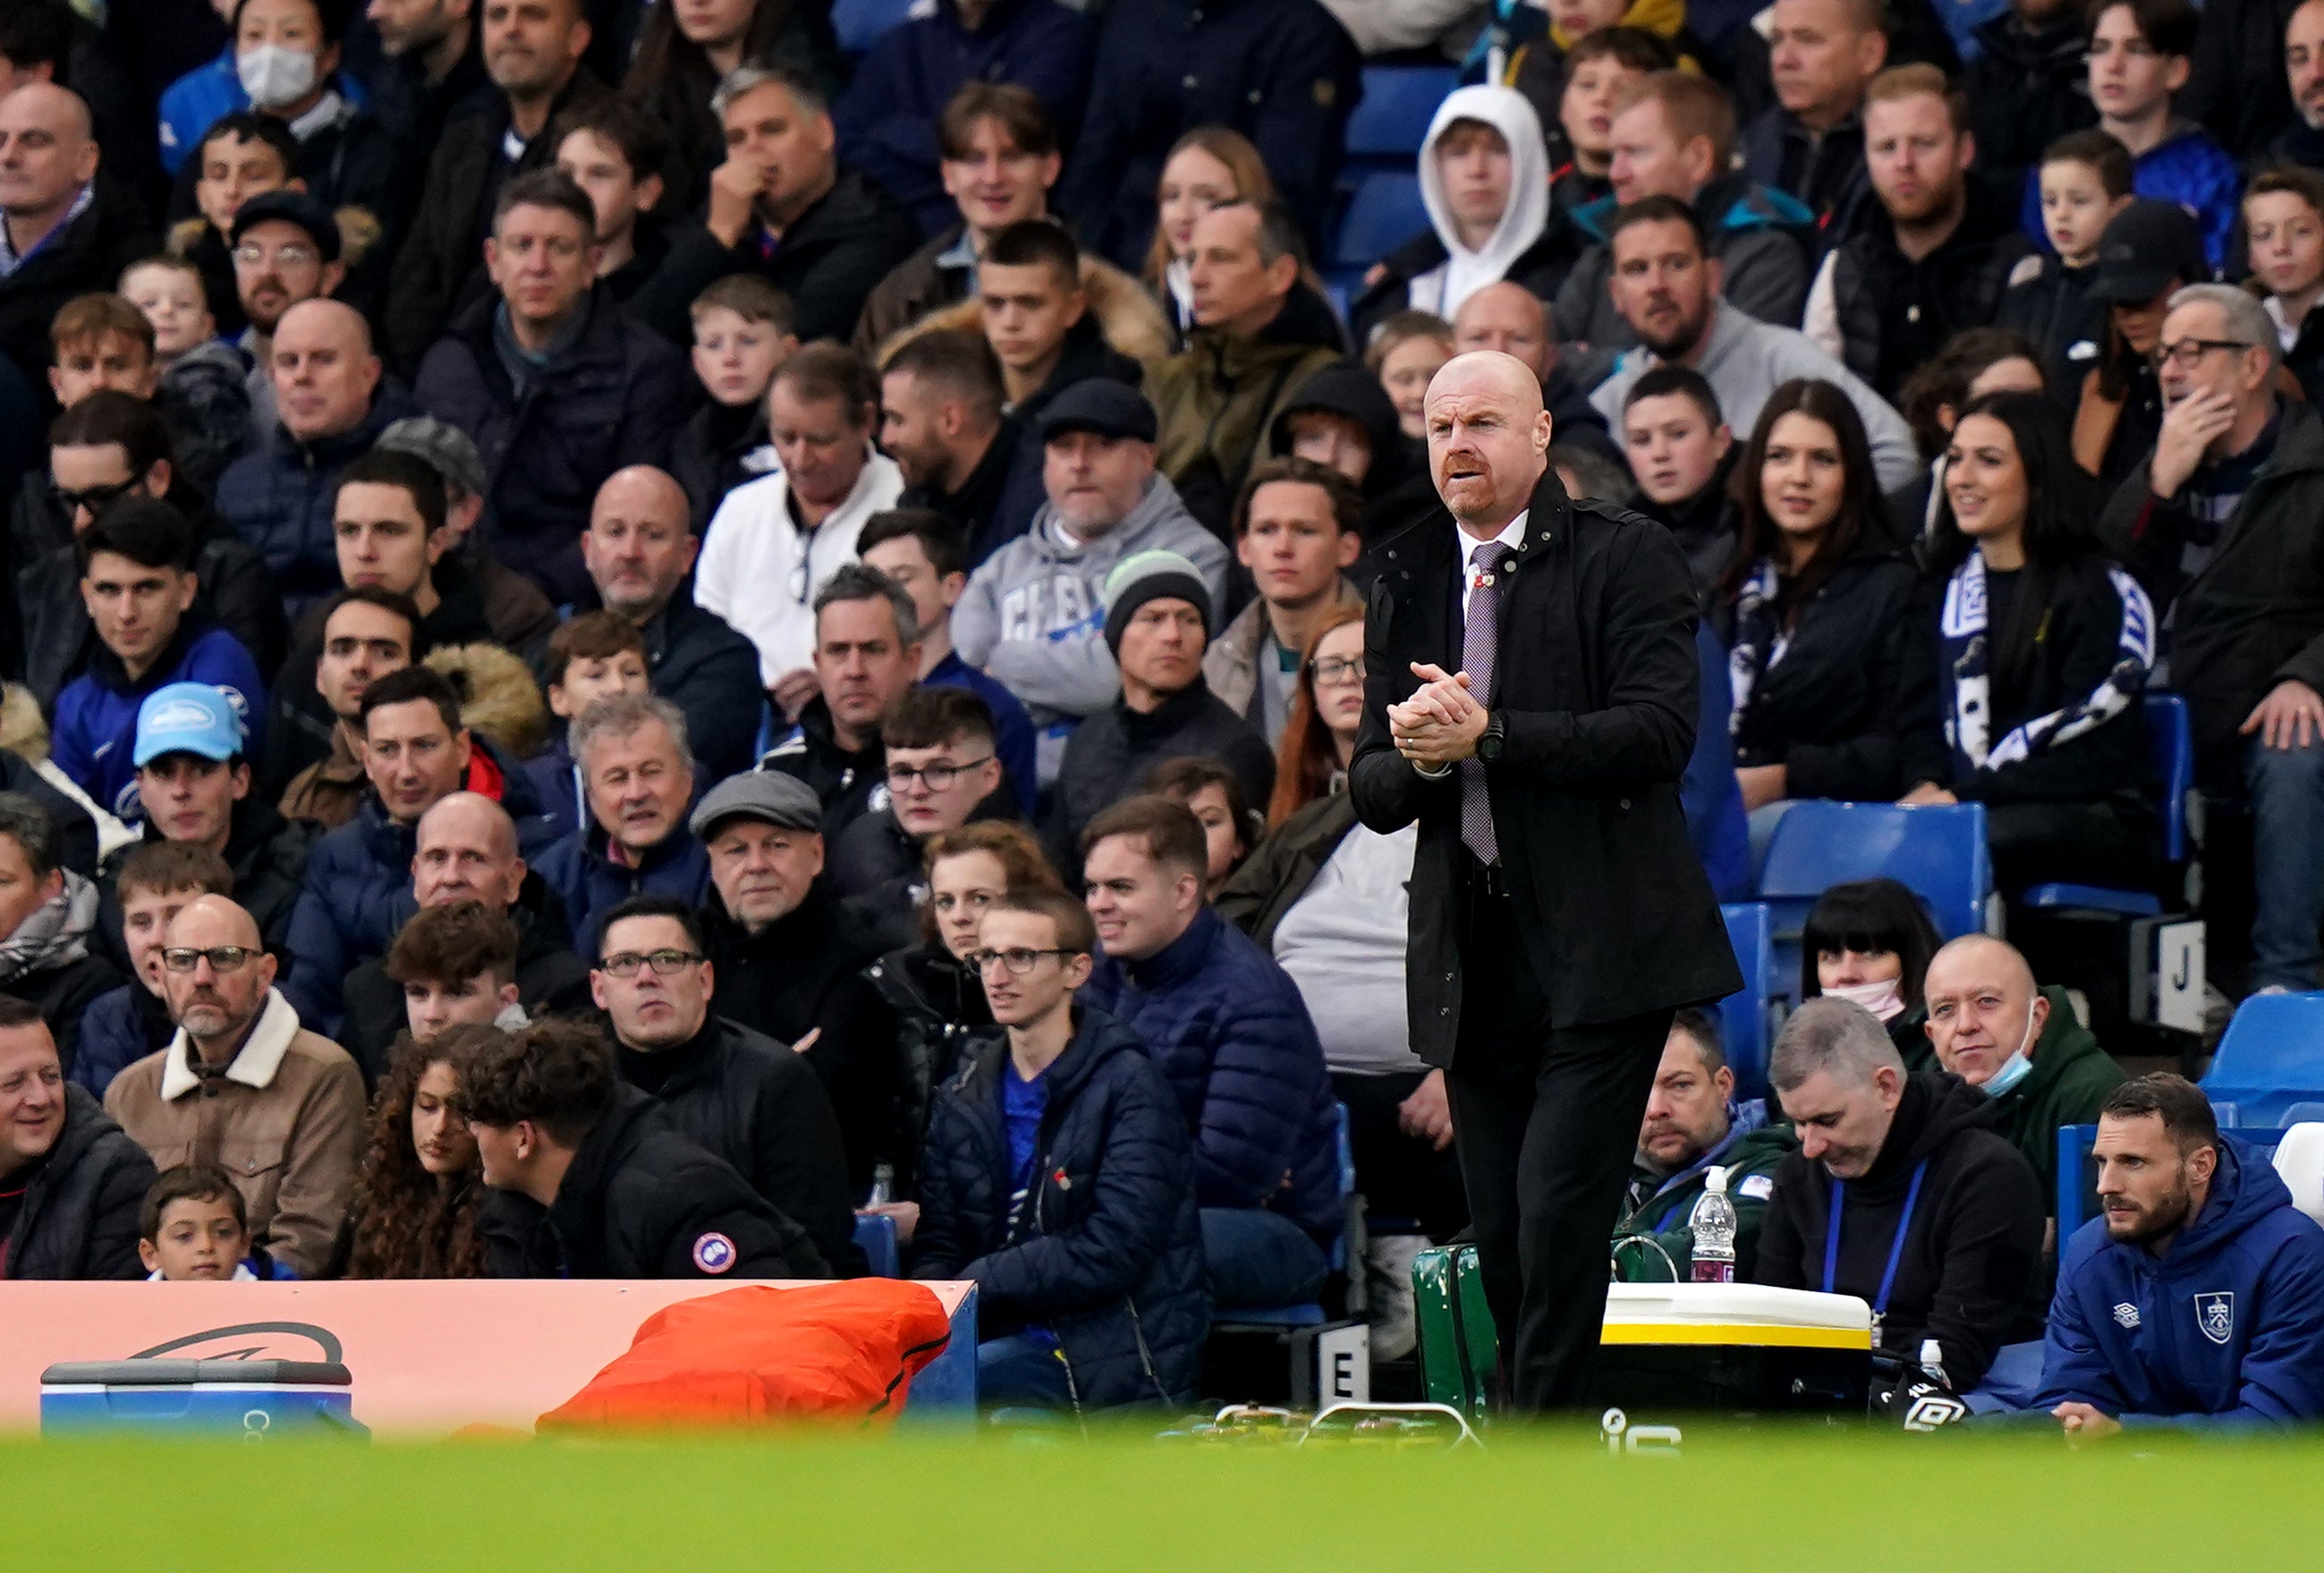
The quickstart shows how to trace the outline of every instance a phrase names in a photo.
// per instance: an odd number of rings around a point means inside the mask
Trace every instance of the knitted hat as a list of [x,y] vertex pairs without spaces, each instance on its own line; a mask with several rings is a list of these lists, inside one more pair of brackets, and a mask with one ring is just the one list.
[[1212,634],[1214,613],[1210,590],[1195,564],[1176,551],[1157,549],[1136,553],[1121,560],[1107,576],[1101,592],[1107,608],[1103,634],[1110,649],[1118,658],[1123,632],[1142,605],[1157,598],[1178,598],[1193,604],[1202,619],[1206,639]]

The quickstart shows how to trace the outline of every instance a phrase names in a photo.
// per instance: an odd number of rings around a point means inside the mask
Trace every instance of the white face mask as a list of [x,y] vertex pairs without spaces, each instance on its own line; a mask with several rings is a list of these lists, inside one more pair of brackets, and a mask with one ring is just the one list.
[[254,107],[263,110],[278,109],[299,101],[313,90],[318,76],[318,59],[313,53],[266,43],[239,53],[236,58],[237,77]]
[[2034,1040],[2034,1001],[2029,1001],[2026,1025],[2018,1049],[1979,1089],[1989,1097],[1997,1098],[2010,1090],[2030,1074],[2031,1067],[2029,1054]]
[[1837,985],[1823,988],[1821,992],[1826,996],[1848,1001],[1859,1005],[1885,1023],[1903,1013],[1906,1006],[1901,993],[1901,980],[1896,977],[1862,984]]

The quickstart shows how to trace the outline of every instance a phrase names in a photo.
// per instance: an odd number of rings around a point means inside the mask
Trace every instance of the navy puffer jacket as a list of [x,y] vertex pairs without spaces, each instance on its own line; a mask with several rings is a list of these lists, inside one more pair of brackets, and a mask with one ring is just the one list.
[[1047,1101],[1038,1136],[1037,1181],[1014,1210],[1000,1087],[1006,1040],[985,1042],[936,1095],[922,1162],[917,1277],[973,1280],[979,1286],[982,1336],[996,1337],[1038,1323],[1052,1330],[1065,1361],[1074,1402],[1083,1409],[1187,1402],[1194,1394],[1210,1315],[1189,1142],[1169,1091],[1132,1032],[1101,1011],[1081,1008],[1073,1041],[1047,1071]]
[[1337,1233],[1341,1221],[1334,1102],[1320,1043],[1296,984],[1252,941],[1206,906],[1176,940],[1141,962],[1104,961],[1082,993],[1084,1001],[1118,1018],[1144,1043],[1175,1093],[1194,1139],[1198,1196],[1205,1208],[1261,1208],[1280,1213],[1321,1239]]
[[230,463],[218,480],[214,504],[239,537],[263,555],[292,622],[342,588],[335,540],[334,510],[337,476],[353,460],[371,451],[381,431],[394,421],[418,412],[409,399],[389,384],[382,383],[364,420],[353,430],[338,436],[301,442],[278,424],[266,443]]

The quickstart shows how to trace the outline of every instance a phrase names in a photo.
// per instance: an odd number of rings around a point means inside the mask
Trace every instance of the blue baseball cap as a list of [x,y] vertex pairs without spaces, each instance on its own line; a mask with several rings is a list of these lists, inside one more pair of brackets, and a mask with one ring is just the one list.
[[139,708],[133,755],[133,765],[141,769],[155,758],[172,753],[189,753],[224,763],[244,753],[244,726],[237,703],[217,686],[182,680],[164,686],[147,697]]

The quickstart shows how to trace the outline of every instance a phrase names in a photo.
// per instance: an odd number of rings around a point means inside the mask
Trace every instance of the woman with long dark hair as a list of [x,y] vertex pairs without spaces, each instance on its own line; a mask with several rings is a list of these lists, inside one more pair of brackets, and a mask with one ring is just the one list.
[[2053,406],[2039,395],[2005,392],[1970,401],[1957,421],[1946,459],[1945,496],[1932,541],[1932,571],[1942,578],[1941,609],[1921,637],[1935,642],[1937,713],[1916,731],[1904,803],[1983,801],[1997,884],[2006,892],[2048,880],[2123,885],[2144,874],[2154,856],[2154,816],[2141,786],[2150,776],[2142,698],[2155,657],[2155,615],[2135,579],[2104,556],[2089,531],[2095,507]]
[[1728,649],[1737,780],[1750,822],[1755,862],[1791,801],[1804,799],[1890,800],[1898,793],[1908,707],[1903,700],[1914,680],[1912,643],[1917,579],[1889,538],[1867,435],[1849,395],[1827,381],[1797,378],[1780,386],[1764,407],[1732,478],[1740,522],[1735,555],[1715,597],[1711,617]]
[[1911,1069],[1923,1069],[1933,1061],[1925,1032],[1924,975],[1941,940],[1918,899],[1908,888],[1894,879],[1876,878],[1830,886],[1810,910],[1802,936],[1801,1001],[1829,995],[1862,1005],[1880,1021]]
[[2116,215],[2104,230],[2090,296],[2107,303],[2107,327],[2096,364],[2085,376],[2072,421],[2071,452],[2078,464],[2111,489],[2152,453],[2159,433],[2163,408],[2159,381],[2149,358],[2158,347],[2170,297],[2185,285],[2209,280],[2210,271],[2195,219],[2175,202],[2141,198]]
[[346,1276],[361,1279],[470,1278],[484,1275],[484,1248],[476,1223],[484,1189],[475,1140],[450,1106],[457,1087],[456,1067],[462,1053],[499,1031],[492,1027],[456,1026],[421,1042],[406,1033],[398,1037],[373,1106],[369,1142],[351,1211],[354,1241]]
[[829,19],[829,5],[801,0],[667,0],[646,10],[635,53],[622,79],[622,92],[657,118],[669,134],[678,168],[669,172],[676,200],[665,202],[670,211],[690,211],[706,192],[709,175],[724,160],[724,129],[708,106],[721,79],[742,63],[787,63],[809,74],[827,94],[835,94],[846,80],[846,68]]

